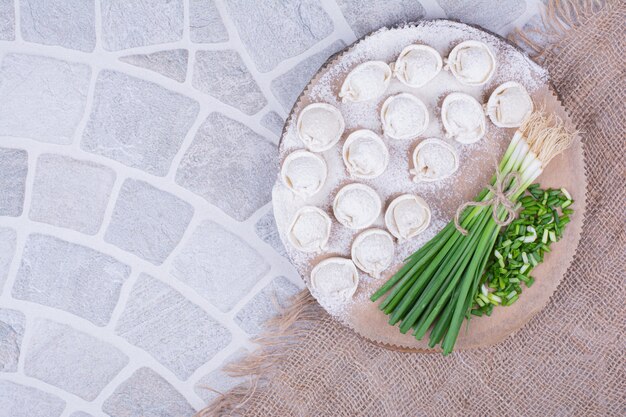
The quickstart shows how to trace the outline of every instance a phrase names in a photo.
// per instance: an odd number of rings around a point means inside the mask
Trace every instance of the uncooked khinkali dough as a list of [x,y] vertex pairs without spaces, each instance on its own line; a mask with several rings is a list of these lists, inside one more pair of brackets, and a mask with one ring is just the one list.
[[400,93],[386,99],[381,109],[381,119],[384,132],[388,137],[395,139],[406,139],[415,138],[427,128],[429,121],[428,111],[424,103],[412,94],[406,93]]
[[363,184],[354,183],[344,186],[337,194],[333,203],[333,212],[338,221],[345,226],[351,229],[362,229],[367,227],[374,223],[380,213],[382,204],[379,196],[373,189]]
[[390,266],[393,259],[394,251],[394,244],[392,236],[386,231],[379,229],[368,229],[357,236],[352,245],[351,254],[352,260],[358,268],[376,278],[379,278],[381,273]]
[[379,136],[371,130],[363,129],[354,132],[349,135],[343,145],[343,159],[347,169],[351,176],[357,178],[369,179],[377,177],[383,173],[387,166],[389,161],[389,153],[386,146]]
[[413,151],[412,157],[414,169],[409,172],[414,175],[413,182],[431,182],[440,180],[451,176],[458,168],[458,156],[454,148],[450,145],[442,140],[434,138],[429,138],[419,143]]
[[411,87],[416,88],[422,87],[435,77],[442,70],[442,59],[439,53],[434,49],[425,45],[410,45],[405,47],[398,57],[394,65],[393,71],[395,76],[404,84]]
[[331,105],[324,103],[314,103],[305,107],[300,113],[297,120],[297,132],[299,137],[307,148],[313,152],[322,152],[329,149],[338,142],[345,129],[345,123],[343,117],[338,109]]
[[459,82],[466,85],[476,86],[485,84],[491,77],[495,70],[496,63],[494,55],[486,44],[478,41],[469,40],[459,43],[450,53],[447,60],[447,66]]
[[334,257],[323,260],[315,266],[311,272],[311,288],[314,294],[322,298],[327,302],[344,302],[349,300],[353,295],[357,288],[359,280],[358,272],[353,262],[349,259],[338,257]]
[[470,144],[479,140],[484,136],[486,129],[485,117],[483,108],[479,102],[471,96],[463,93],[451,93],[444,99],[441,110],[441,114],[442,122],[448,137],[453,138],[459,142],[465,144]]
[[405,194],[398,197],[391,202],[385,214],[385,222],[388,229],[394,236],[401,240],[407,240],[416,236],[425,230],[430,223],[431,215],[430,209],[426,202],[421,198],[417,196],[409,194]]
[[494,90],[489,99],[486,107],[487,113],[494,124],[499,127],[511,128],[521,126],[524,122],[531,114],[534,108],[533,102],[527,90],[520,84],[516,82],[505,82]]
[[327,165],[323,158],[313,153],[303,150],[297,150],[288,155],[283,162],[281,170],[281,177],[284,184],[297,195],[306,198],[314,195],[321,189],[325,182],[327,177]]
[[288,229],[288,240],[295,248],[303,252],[320,252],[325,250],[330,235],[331,225],[331,219],[325,212],[318,208],[313,206],[305,206],[297,211]]
[[381,96],[386,90],[389,84],[392,75],[391,70],[388,64],[382,61],[368,61],[357,66],[347,75],[341,88],[339,95],[343,102],[360,102],[374,99]]

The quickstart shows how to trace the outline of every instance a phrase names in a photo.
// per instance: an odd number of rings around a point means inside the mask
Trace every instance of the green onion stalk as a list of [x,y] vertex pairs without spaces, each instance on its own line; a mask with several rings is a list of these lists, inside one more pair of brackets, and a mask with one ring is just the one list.
[[373,302],[387,295],[378,306],[388,316],[390,325],[399,325],[399,331],[406,334],[410,329],[417,340],[421,340],[430,330],[429,347],[441,344],[444,356],[452,352],[464,319],[469,318],[484,270],[501,228],[514,219],[515,213],[513,207],[531,184],[542,172],[552,158],[568,148],[575,134],[566,130],[561,120],[540,110],[533,113],[514,135],[488,187],[481,191],[473,203],[467,203],[460,208],[456,219],[450,222],[433,238],[405,260],[405,264],[379,289],[370,297]]

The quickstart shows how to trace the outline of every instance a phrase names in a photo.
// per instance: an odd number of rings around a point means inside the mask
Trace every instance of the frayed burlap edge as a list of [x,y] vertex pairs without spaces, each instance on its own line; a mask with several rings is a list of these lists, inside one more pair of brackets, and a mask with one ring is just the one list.
[[[308,334],[310,328],[320,321],[321,309],[309,291],[305,289],[290,300],[290,305],[276,317],[267,321],[265,334],[253,340],[259,347],[240,361],[225,366],[224,371],[233,377],[246,377],[250,381],[234,388],[217,398],[205,408],[197,413],[194,417],[225,416],[242,416],[246,409],[246,404],[258,390],[271,381],[283,354],[288,350],[289,346],[296,345]],[[541,31],[531,28],[515,30],[508,39],[526,50],[538,62],[543,62],[548,55],[557,53],[561,49],[564,36],[569,30],[585,24],[601,11],[610,12],[612,5],[610,1],[592,0],[550,0],[542,16],[543,27]],[[538,41],[532,35],[539,35],[544,41]]]
[[541,29],[528,27],[515,29],[508,37],[510,41],[526,50],[537,62],[543,62],[549,53],[557,53],[563,46],[561,41],[568,30],[585,24],[600,11],[610,12],[613,7],[611,1],[597,0],[550,0],[541,16],[542,24]]
[[288,307],[282,310],[276,317],[269,320],[265,323],[266,330],[263,335],[253,340],[259,347],[240,361],[230,364],[223,368],[225,372],[233,377],[248,377],[249,382],[238,386],[218,398],[206,408],[197,413],[195,417],[224,416],[235,416],[240,415],[238,411],[243,409],[248,399],[252,397],[257,389],[272,379],[272,374],[277,368],[275,364],[280,361],[281,355],[290,345],[297,344],[308,332],[309,327],[319,319],[321,309],[309,291],[305,289],[291,299]]

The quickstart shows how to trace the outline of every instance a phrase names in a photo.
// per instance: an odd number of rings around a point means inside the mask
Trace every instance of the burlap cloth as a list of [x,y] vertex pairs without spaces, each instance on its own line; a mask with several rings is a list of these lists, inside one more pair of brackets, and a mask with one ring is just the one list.
[[553,83],[576,125],[583,132],[588,182],[588,205],[582,239],[573,263],[548,306],[521,330],[498,345],[483,349],[457,352],[447,357],[436,354],[403,353],[374,345],[333,320],[307,293],[300,294],[282,316],[270,323],[268,333],[259,340],[259,350],[229,369],[233,374],[249,376],[250,382],[235,388],[218,399],[198,415],[293,416],[575,416],[626,415],[626,336],[626,171],[625,52],[626,7],[623,1],[604,4],[577,4],[561,1],[550,4],[543,32],[552,43],[540,45],[537,37],[528,31],[514,35],[516,41],[536,50],[538,61],[549,70]]

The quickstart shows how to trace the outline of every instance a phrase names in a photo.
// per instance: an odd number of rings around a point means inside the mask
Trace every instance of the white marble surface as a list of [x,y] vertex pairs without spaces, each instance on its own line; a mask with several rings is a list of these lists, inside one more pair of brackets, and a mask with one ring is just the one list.
[[235,383],[218,369],[254,347],[250,339],[261,331],[261,322],[275,314],[274,296],[281,303],[303,286],[285,256],[274,225],[270,205],[270,190],[277,171],[276,146],[284,118],[304,85],[328,56],[373,29],[402,21],[446,16],[480,25],[504,35],[537,15],[541,1],[493,0],[334,0],[213,0],[0,0],[0,415],[16,417],[151,416],[189,416],[217,395],[203,387],[225,390]]

